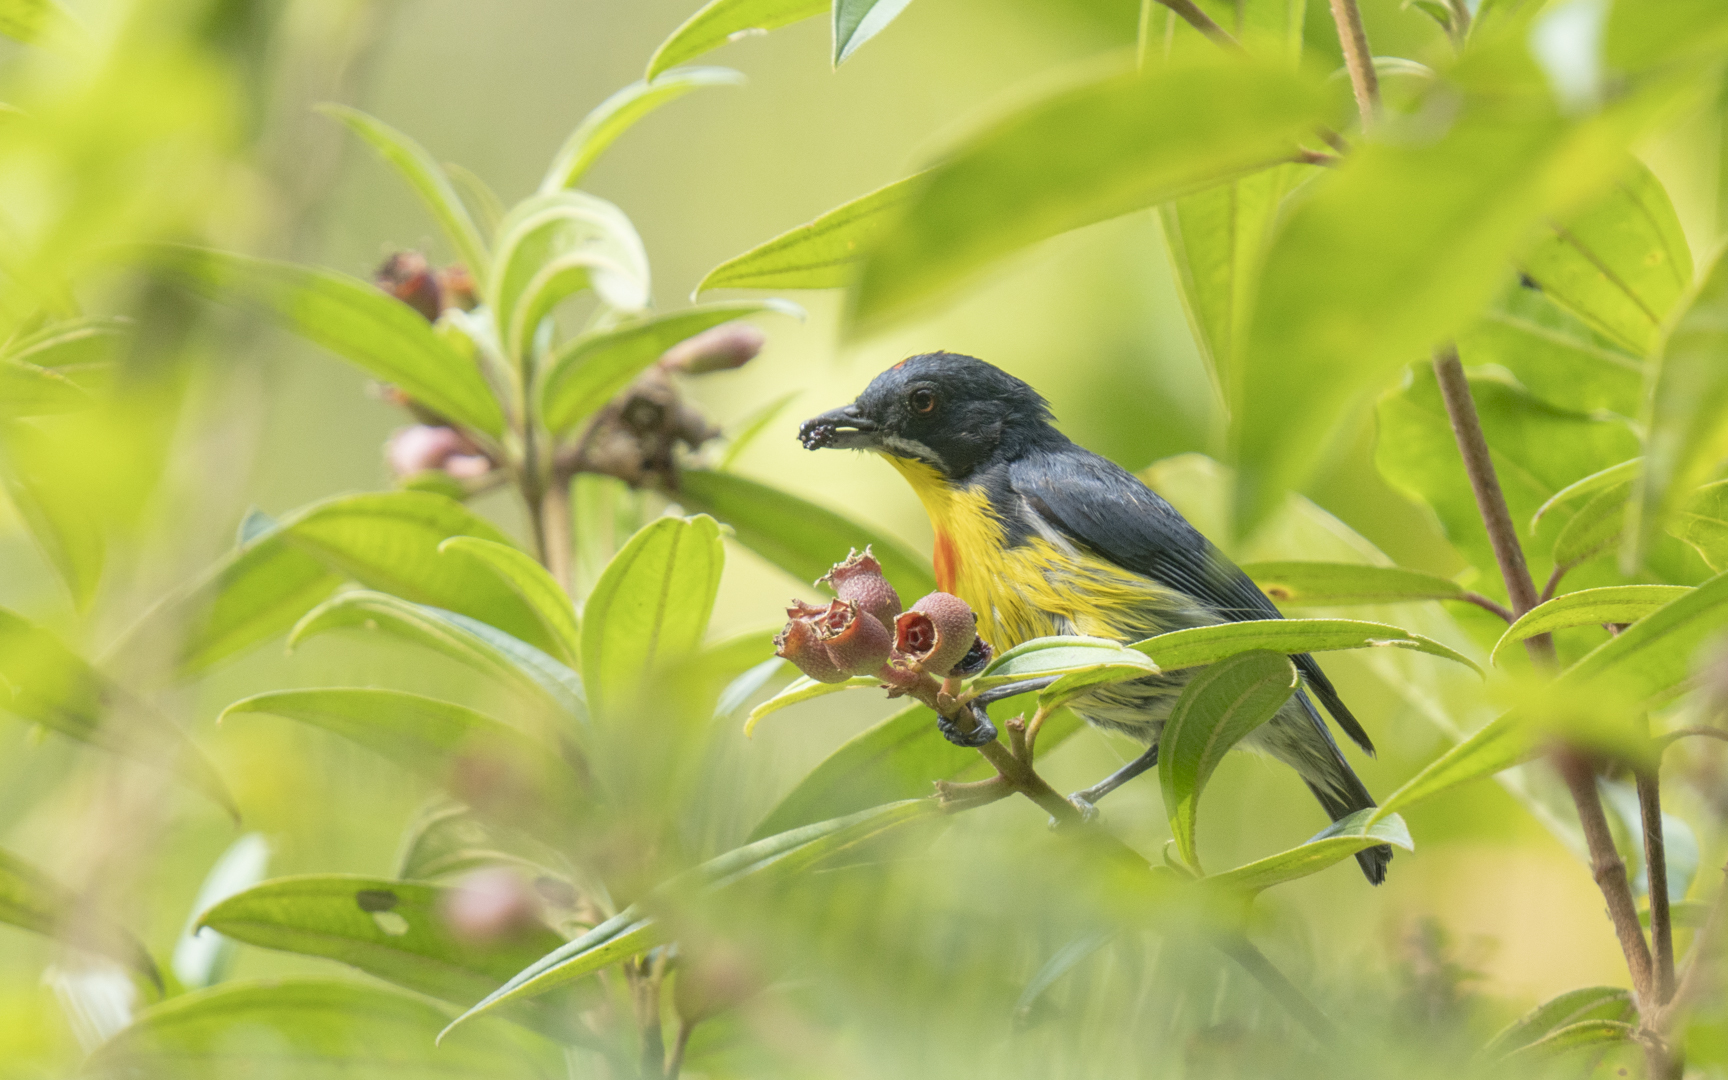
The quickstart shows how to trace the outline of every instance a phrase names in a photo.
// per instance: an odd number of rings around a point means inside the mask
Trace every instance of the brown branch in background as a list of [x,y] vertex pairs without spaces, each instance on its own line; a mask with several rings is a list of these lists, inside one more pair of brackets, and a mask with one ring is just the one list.
[[1361,119],[1364,132],[1371,130],[1379,104],[1379,87],[1370,49],[1360,12],[1354,0],[1330,0],[1330,9],[1337,31]]
[[1243,49],[1240,43],[1199,8],[1190,0],[1157,0],[1164,6],[1168,8],[1179,17],[1219,44],[1237,50]]
[[1539,596],[1539,602],[1544,603],[1553,598],[1562,579],[1572,566],[1567,565],[1556,565]]
[[567,596],[572,594],[573,524],[570,501],[571,475],[555,467],[549,485],[543,494],[539,526],[544,537],[546,567],[553,578]]
[[1728,742],[1728,730],[1718,728],[1699,726],[1690,726],[1673,730],[1659,737],[1656,741],[1659,752],[1663,751],[1683,737],[1705,737]]
[[1556,763],[1577,808],[1592,860],[1592,873],[1607,902],[1609,913],[1632,977],[1634,990],[1641,1013],[1657,1005],[1652,995],[1654,985],[1651,955],[1643,936],[1623,862],[1616,850],[1596,786],[1595,774],[1590,762],[1575,751],[1562,749],[1556,753]]
[[1499,617],[1510,624],[1515,621],[1516,617],[1511,610],[1488,597],[1472,591],[1467,591],[1458,595],[1455,599],[1475,605]]
[[[1512,604],[1512,615],[1519,617],[1540,603],[1492,461],[1461,361],[1455,348],[1449,345],[1435,352],[1433,363],[1436,377],[1480,514],[1484,524]],[[1555,659],[1551,635],[1541,634],[1525,640],[1526,648],[1539,667],[1553,668]]]
[[1654,956],[1655,1005],[1665,1005],[1673,997],[1675,977],[1671,914],[1658,772],[1653,768],[1636,770],[1636,785],[1641,813],[1651,916],[1650,923],[1650,946]]

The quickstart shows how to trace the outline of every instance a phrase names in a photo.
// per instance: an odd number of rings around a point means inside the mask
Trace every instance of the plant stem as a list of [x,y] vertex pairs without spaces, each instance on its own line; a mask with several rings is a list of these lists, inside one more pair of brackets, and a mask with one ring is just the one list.
[[1239,42],[1207,15],[1190,0],[1157,0],[1161,4],[1220,45],[1239,50],[1242,48]]
[[542,495],[539,528],[543,537],[544,558],[548,571],[567,596],[573,594],[572,567],[573,548],[570,497],[571,475],[555,468],[550,483]]
[[[1433,361],[1434,371],[1477,504],[1510,599],[1514,618],[1522,616],[1539,602],[1492,460],[1457,349],[1449,345],[1436,351]],[[1543,634],[1526,639],[1525,646],[1538,666],[1552,668],[1555,662],[1551,635]]]
[[1307,999],[1301,992],[1245,935],[1230,935],[1221,939],[1217,946],[1233,959],[1264,987],[1276,1000],[1322,1044],[1330,1044],[1336,1041],[1337,1029],[1331,1020]]
[[1616,850],[1596,786],[1594,770],[1588,760],[1574,751],[1564,749],[1556,753],[1556,762],[1577,808],[1592,860],[1592,873],[1607,903],[1609,914],[1628,965],[1641,1014],[1654,1009],[1652,960],[1638,918],[1623,862]]
[[1509,609],[1488,597],[1472,591],[1467,591],[1458,595],[1456,599],[1475,605],[1501,618],[1508,623],[1514,622],[1516,618]]
[[697,1023],[680,1017],[677,1027],[673,1049],[665,1065],[665,1080],[678,1080],[686,1053],[688,1043]]
[[1379,104],[1379,88],[1365,29],[1355,0],[1330,0],[1330,9],[1337,31],[1361,119],[1364,133],[1371,129]]
[[1655,1005],[1665,1005],[1673,996],[1675,979],[1671,916],[1658,774],[1654,769],[1636,771],[1636,785],[1641,812],[1651,917],[1650,922],[1650,944],[1654,957],[1654,977]]

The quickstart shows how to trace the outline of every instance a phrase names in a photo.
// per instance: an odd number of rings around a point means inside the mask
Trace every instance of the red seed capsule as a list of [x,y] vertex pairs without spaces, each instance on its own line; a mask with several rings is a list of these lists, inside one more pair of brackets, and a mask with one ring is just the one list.
[[795,601],[788,611],[789,621],[782,633],[775,638],[776,655],[789,660],[809,677],[823,683],[837,683],[845,681],[850,675],[835,664],[818,630],[818,620],[827,614],[827,608],[816,608]]
[[868,545],[862,554],[852,551],[844,562],[837,564],[818,583],[827,583],[841,599],[852,601],[863,611],[873,616],[886,627],[892,627],[903,608],[900,598],[883,574],[880,564]]
[[882,622],[873,616],[860,610],[858,604],[845,600],[834,600],[819,626],[819,633],[834,664],[851,675],[873,675],[888,659],[893,647],[893,635]]
[[923,597],[896,620],[895,650],[921,670],[945,678],[966,657],[976,638],[976,616],[965,602],[950,594],[938,592]]

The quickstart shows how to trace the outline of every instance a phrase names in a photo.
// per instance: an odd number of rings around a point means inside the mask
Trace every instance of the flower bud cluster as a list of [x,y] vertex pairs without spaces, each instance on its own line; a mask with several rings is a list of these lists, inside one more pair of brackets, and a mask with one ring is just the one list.
[[451,308],[472,309],[478,302],[473,278],[466,268],[458,264],[443,268],[433,268],[423,254],[412,250],[393,253],[374,272],[373,281],[382,289],[414,309],[429,322],[435,322],[444,311]]
[[796,601],[788,609],[789,623],[776,640],[776,654],[791,661],[809,677],[821,682],[838,683],[857,675],[874,675],[891,686],[907,687],[927,676],[942,678],[975,674],[989,662],[991,649],[976,633],[976,614],[958,597],[938,591],[927,595],[903,611],[899,596],[883,575],[880,564],[868,547],[861,555],[855,551],[820,581],[834,589],[838,598],[826,605],[811,605]]

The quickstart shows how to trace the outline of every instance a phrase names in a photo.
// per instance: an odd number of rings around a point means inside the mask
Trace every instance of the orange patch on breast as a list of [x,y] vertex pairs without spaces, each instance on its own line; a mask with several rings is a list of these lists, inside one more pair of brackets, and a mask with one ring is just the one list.
[[960,568],[960,559],[957,548],[952,538],[943,532],[938,532],[935,537],[933,553],[933,565],[938,586],[941,591],[952,593],[956,591],[957,576]]

